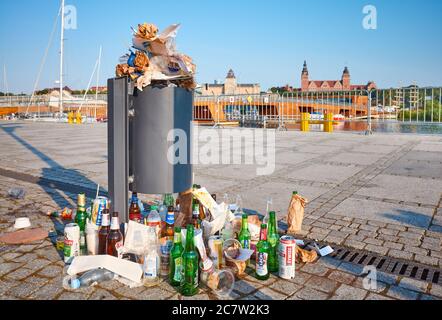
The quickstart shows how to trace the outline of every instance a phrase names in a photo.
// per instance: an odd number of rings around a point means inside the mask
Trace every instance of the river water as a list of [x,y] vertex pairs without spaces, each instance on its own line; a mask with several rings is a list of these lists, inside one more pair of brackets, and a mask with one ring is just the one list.
[[[413,123],[396,121],[390,120],[392,121],[372,121],[372,131],[382,133],[403,133],[426,134],[442,134],[442,123]],[[346,122],[342,122],[333,126],[335,131],[366,131],[367,127],[367,121],[348,121]],[[310,124],[310,131],[323,131],[323,125],[317,124]],[[300,126],[299,124],[292,128],[300,130]]]

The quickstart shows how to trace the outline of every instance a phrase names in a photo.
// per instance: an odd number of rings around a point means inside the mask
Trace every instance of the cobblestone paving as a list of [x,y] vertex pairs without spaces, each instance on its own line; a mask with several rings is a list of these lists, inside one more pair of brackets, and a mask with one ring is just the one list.
[[[441,267],[442,255],[442,210],[441,206],[442,174],[442,139],[438,136],[396,135],[377,135],[370,137],[349,133],[328,135],[317,133],[279,132],[276,141],[276,170],[271,176],[256,176],[256,166],[227,165],[211,166],[196,166],[196,177],[199,183],[220,195],[225,192],[242,194],[245,208],[262,212],[265,207],[265,198],[271,195],[282,229],[291,190],[298,190],[309,199],[303,231],[299,236],[370,251],[387,256],[417,261],[424,264]],[[2,146],[0,153],[0,234],[10,231],[16,216],[29,216],[34,226],[40,226],[50,231],[61,231],[64,227],[59,221],[46,218],[45,213],[49,210],[58,210],[67,206],[74,206],[77,190],[94,191],[98,182],[106,191],[106,127],[102,125],[70,127],[58,124],[29,124],[0,122],[0,139]],[[229,299],[438,299],[442,298],[442,287],[408,278],[378,273],[378,282],[368,290],[364,289],[363,267],[322,257],[316,264],[298,265],[296,278],[289,282],[273,276],[266,282],[257,281],[251,274],[237,283]],[[115,280],[95,287],[73,292],[64,290],[61,285],[65,267],[60,255],[49,239],[37,244],[14,246],[0,245],[0,299],[185,299],[165,282],[154,288],[129,289]],[[23,187],[27,192],[25,200],[15,201],[5,196],[10,187]],[[192,299],[217,299],[210,291],[202,288],[200,294]]]

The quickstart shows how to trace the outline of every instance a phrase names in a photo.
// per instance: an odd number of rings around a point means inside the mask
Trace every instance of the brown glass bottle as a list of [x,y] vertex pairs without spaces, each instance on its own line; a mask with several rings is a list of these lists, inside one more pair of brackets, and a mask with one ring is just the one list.
[[107,238],[107,254],[118,258],[121,258],[121,249],[123,246],[123,238],[122,234],[120,230],[119,215],[116,211],[112,215],[111,225],[110,230],[110,232]]
[[99,255],[103,255],[107,254],[107,238],[110,231],[110,216],[109,211],[108,209],[104,209],[102,217],[102,226],[101,226],[98,234],[99,242],[98,249],[98,253]]

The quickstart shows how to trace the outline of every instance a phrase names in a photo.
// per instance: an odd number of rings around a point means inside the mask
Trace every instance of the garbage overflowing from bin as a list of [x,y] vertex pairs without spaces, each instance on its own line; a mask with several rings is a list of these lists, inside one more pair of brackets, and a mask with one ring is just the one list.
[[196,66],[190,57],[177,51],[175,41],[176,36],[180,26],[179,24],[171,25],[160,33],[157,27],[152,24],[145,23],[139,24],[137,29],[132,28],[133,32],[132,46],[129,50],[129,52],[120,58],[120,62],[116,67],[116,77],[128,76],[135,82],[138,90],[142,91],[146,86],[157,83],[163,83],[189,89],[194,89],[196,85],[194,78],[196,71]]
[[[247,269],[254,269],[255,278],[263,281],[269,278],[271,273],[277,274],[281,279],[293,279],[295,275],[295,261],[312,262],[318,258],[317,249],[307,250],[301,249],[303,242],[288,234],[280,236],[275,212],[271,210],[263,220],[257,215],[250,215],[244,212],[239,196],[233,205],[226,194],[220,202],[215,194],[210,194],[207,189],[195,184],[191,190],[178,194],[176,198],[171,194],[163,195],[160,200],[143,203],[134,191],[128,204],[129,210],[129,223],[121,223],[118,213],[109,211],[112,206],[109,199],[100,196],[91,201],[91,205],[87,209],[87,200],[84,194],[78,194],[77,208],[72,223],[67,222],[64,232],[63,250],[65,263],[69,265],[63,284],[65,288],[72,290],[109,280],[116,279],[131,288],[141,286],[154,286],[165,280],[184,296],[197,295],[200,285],[209,288],[220,298],[228,296],[234,288],[235,280],[247,276]],[[288,217],[296,215],[301,221],[306,200],[294,192],[288,211]],[[295,206],[301,212],[293,212]],[[295,205],[296,198],[300,203]],[[303,222],[298,220],[298,226]]]

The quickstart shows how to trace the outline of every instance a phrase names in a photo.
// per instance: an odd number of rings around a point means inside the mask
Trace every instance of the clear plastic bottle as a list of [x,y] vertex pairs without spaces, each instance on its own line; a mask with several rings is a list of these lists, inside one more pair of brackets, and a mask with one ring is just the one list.
[[159,283],[160,279],[160,252],[158,238],[156,234],[156,231],[154,227],[150,227],[148,233],[148,243],[147,250],[144,255],[143,272],[143,282],[145,286],[153,286]]
[[111,280],[114,278],[114,273],[108,270],[104,269],[97,269],[86,272],[81,277],[77,278],[73,278],[69,279],[69,284],[71,289],[76,289],[85,287],[89,287],[95,283],[100,283]]
[[[152,227],[154,228],[157,236],[157,239],[159,239],[161,230],[161,217],[158,211],[157,212],[158,207],[157,206],[153,206],[151,207],[151,211],[149,214],[147,218],[147,226]],[[167,212],[167,207],[166,210]]]
[[159,206],[159,214],[162,221],[166,221],[167,211],[168,213],[168,207],[165,205],[163,204]]

